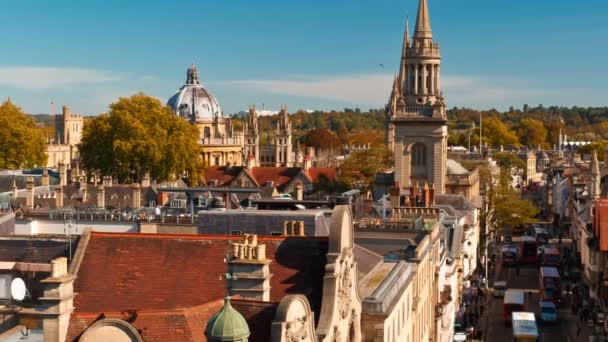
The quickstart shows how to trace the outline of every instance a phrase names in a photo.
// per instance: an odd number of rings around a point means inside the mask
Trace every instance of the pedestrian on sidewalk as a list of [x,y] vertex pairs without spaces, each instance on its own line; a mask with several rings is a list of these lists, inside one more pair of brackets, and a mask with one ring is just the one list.
[[485,309],[485,307],[482,303],[479,310],[480,312],[480,316],[483,316]]
[[577,329],[576,334],[577,338],[580,334],[581,328],[580,324],[577,324]]

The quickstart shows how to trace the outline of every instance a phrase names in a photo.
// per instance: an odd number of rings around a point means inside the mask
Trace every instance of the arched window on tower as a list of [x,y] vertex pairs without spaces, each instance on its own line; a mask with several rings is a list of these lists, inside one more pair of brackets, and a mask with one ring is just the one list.
[[411,175],[414,180],[425,181],[427,177],[427,150],[425,145],[421,143],[417,143],[413,145],[411,155]]
[[204,138],[210,138],[211,136],[211,132],[210,127],[204,127]]

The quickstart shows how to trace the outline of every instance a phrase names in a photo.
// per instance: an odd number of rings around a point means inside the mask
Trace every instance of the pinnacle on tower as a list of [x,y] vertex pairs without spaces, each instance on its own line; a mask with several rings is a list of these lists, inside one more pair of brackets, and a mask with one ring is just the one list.
[[415,39],[421,38],[422,39],[432,39],[432,35],[430,19],[427,2],[427,0],[420,0],[419,5],[414,36]]
[[406,75],[404,63],[405,62],[407,50],[410,44],[409,22],[409,18],[406,17],[405,28],[401,57],[400,61],[399,80],[399,84],[403,85],[403,83],[405,80]]
[[594,150],[591,163],[592,173],[593,176],[599,176],[601,175],[599,167],[599,162],[597,156],[597,154]]

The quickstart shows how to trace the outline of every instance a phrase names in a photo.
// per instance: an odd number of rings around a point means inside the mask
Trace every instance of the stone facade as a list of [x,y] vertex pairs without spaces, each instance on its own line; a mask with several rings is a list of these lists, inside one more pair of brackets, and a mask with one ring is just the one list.
[[395,181],[404,186],[410,186],[416,183],[432,183],[440,193],[444,193],[446,172],[447,146],[447,118],[440,85],[440,54],[439,45],[432,37],[427,1],[420,0],[415,32],[411,40],[407,23],[404,39],[399,72],[394,81],[393,87],[386,110],[389,120],[387,131],[388,146],[395,154]]
[[55,115],[55,137],[46,145],[47,162],[46,167],[57,168],[60,163],[69,164],[78,156],[77,147],[81,140],[84,124],[84,118],[80,115],[73,114],[67,105],[62,107],[62,114]]
[[244,129],[245,140],[244,153],[244,157],[250,158],[253,155],[256,166],[285,167],[291,167],[295,165],[292,143],[292,128],[286,106],[282,106],[279,115],[279,119],[273,136],[269,137],[269,144],[260,146],[260,133],[258,127],[258,114],[254,106],[249,107],[249,114],[246,121]]
[[199,142],[202,147],[201,159],[208,166],[242,165],[243,159],[243,135],[239,132],[234,132],[231,119],[224,116],[217,100],[201,83],[198,69],[193,65],[188,68],[186,83],[169,99],[168,104],[175,114],[189,121],[199,129]]

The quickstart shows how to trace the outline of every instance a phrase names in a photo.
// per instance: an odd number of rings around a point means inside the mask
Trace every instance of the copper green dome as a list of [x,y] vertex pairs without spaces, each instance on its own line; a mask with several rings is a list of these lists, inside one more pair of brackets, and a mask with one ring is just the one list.
[[205,334],[210,341],[246,341],[250,334],[250,331],[247,323],[243,316],[235,309],[231,306],[229,297],[226,297],[224,305],[220,311],[213,315],[206,325]]

